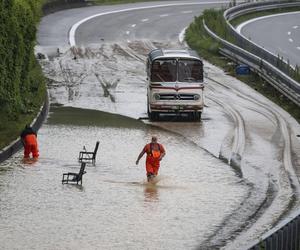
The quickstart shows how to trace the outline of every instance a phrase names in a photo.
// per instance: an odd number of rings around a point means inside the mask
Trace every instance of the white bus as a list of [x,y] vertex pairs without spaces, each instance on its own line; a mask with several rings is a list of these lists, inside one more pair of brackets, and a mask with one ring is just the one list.
[[148,115],[150,120],[158,120],[161,113],[172,113],[174,114],[187,113],[191,119],[199,121],[200,120],[204,104],[204,99],[203,92],[204,88],[203,79],[203,63],[195,51],[191,50],[177,50],[155,49],[148,54],[147,63],[147,77],[148,81],[147,96]]

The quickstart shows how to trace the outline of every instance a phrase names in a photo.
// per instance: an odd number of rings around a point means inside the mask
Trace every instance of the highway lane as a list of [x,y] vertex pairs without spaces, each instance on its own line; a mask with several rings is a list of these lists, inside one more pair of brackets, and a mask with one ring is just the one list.
[[154,41],[174,41],[178,40],[179,32],[187,26],[193,20],[194,16],[199,16],[203,10],[203,9],[213,7],[217,4],[187,4],[162,7],[156,8],[153,4],[153,8],[129,10],[124,12],[113,13],[109,15],[104,15],[91,19],[79,26],[76,32],[75,40],[77,45],[97,44],[102,42],[123,41],[129,41],[146,39],[150,39]]
[[[237,153],[243,156],[235,171],[236,177],[241,179],[240,185],[232,184],[239,192],[226,192],[232,199],[225,202],[233,202],[218,209],[218,222],[210,222],[216,216],[207,216],[206,221],[198,209],[190,209],[186,212],[197,211],[201,219],[201,224],[205,223],[213,228],[204,227],[208,235],[196,233],[199,228],[198,219],[195,227],[189,228],[201,246],[213,249],[229,244],[226,249],[241,249],[244,243],[259,237],[264,232],[278,221],[282,214],[288,211],[295,184],[290,182],[289,175],[294,173],[288,171],[292,165],[288,159],[281,159],[282,152],[289,156],[290,151],[296,152],[294,136],[289,137],[286,132],[286,127],[291,128],[292,124],[284,112],[241,83],[205,62],[205,70],[210,78],[206,89],[207,105],[201,123],[179,123],[161,122],[154,125],[184,136],[184,141],[199,146],[200,151],[204,149],[217,158],[222,167],[228,167],[228,174],[232,174],[232,169],[226,162],[231,160]],[[150,48],[128,42],[141,39],[149,39],[151,43],[160,42],[164,45],[170,45],[180,32],[201,9],[196,10],[196,5],[177,6],[148,9],[150,15],[143,10],[124,11],[117,14],[103,15],[88,21],[78,27],[75,38],[76,43],[84,48],[78,55],[79,60],[73,60],[70,51],[51,62],[45,62],[49,70],[46,74],[55,81],[53,86],[49,86],[52,101],[63,105],[108,111],[136,118],[146,113],[145,95],[145,55]],[[48,22],[42,24],[45,29],[40,29],[39,38],[40,45],[61,46],[68,44],[68,32],[72,25],[82,19],[99,13],[100,9],[84,8],[58,13],[45,17]],[[114,93],[114,102],[104,95],[95,72],[108,82],[120,81]],[[86,74],[86,78],[82,83],[64,82],[65,72],[59,72],[59,68],[72,74],[72,76]],[[106,7],[100,11],[102,13],[128,8],[129,4],[122,7],[118,6]],[[220,194],[228,184],[225,180],[215,194]],[[209,167],[210,160],[201,163],[200,169]],[[204,201],[209,205],[202,206],[207,209],[216,202]],[[172,173],[171,182],[179,177]],[[132,9],[146,4],[130,5]],[[97,44],[94,50],[88,47],[93,43]],[[169,166],[181,167],[170,161]],[[226,160],[224,164],[219,160],[219,156]],[[189,155],[191,163],[195,156]],[[182,173],[183,178],[187,178],[187,173]],[[156,2],[145,5],[152,7]],[[201,186],[206,177],[199,182]],[[114,174],[108,176],[114,180]],[[201,198],[207,196],[191,196]],[[168,135],[169,140],[174,136]],[[167,194],[168,199],[173,197]],[[209,188],[207,194],[211,195]],[[195,221],[194,216],[189,217]],[[225,212],[230,206],[230,211]],[[130,164],[129,158],[126,164]],[[202,189],[197,187],[197,191]]]
[[269,16],[249,22],[245,23],[241,28],[241,33],[246,37],[257,44],[263,47],[275,55],[279,55],[290,62],[291,65],[300,65],[300,12],[295,13],[288,13],[280,15]]
[[[142,8],[163,5],[170,5],[168,13],[171,13],[174,8],[178,8],[174,5],[178,4],[182,5],[183,1],[159,1],[157,2],[151,2],[130,4],[107,6],[94,6],[77,9],[72,9],[61,11],[45,16],[42,20],[38,28],[38,33],[37,37],[38,45],[43,46],[59,46],[61,47],[69,45],[69,32],[72,26],[83,19],[95,15],[120,10],[135,8]],[[181,27],[185,27],[192,20],[194,16],[200,14],[203,9],[216,6],[221,6],[228,2],[220,0],[212,1],[195,0],[193,1],[188,1],[183,4],[187,5],[191,3],[198,5],[191,5],[188,9],[192,9],[193,13],[181,13],[181,15],[172,20],[172,25],[177,23]],[[79,32],[83,32],[88,38],[79,38],[81,42],[91,42],[98,41],[102,38],[110,40],[114,37],[117,37],[116,32],[120,32],[120,29],[113,33],[116,34],[112,36],[111,32],[106,30],[111,28],[116,29],[120,26],[120,19],[118,23],[111,20],[108,22],[113,26],[109,26],[103,21],[99,27],[99,25],[92,27],[89,24],[88,35],[81,27]],[[143,17],[142,22],[149,24],[147,17]],[[161,19],[162,22],[166,22],[167,18],[162,19],[163,15]],[[184,5],[180,8],[184,11]],[[107,38],[104,34],[109,35]],[[118,17],[114,20],[117,21]],[[91,20],[93,23],[95,20]],[[154,12],[159,10],[154,10]],[[183,18],[185,19],[178,19]]]

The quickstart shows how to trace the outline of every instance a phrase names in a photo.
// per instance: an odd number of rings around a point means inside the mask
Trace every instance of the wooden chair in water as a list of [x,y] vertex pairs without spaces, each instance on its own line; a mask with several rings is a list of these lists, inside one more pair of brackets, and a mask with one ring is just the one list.
[[63,175],[62,184],[74,183],[78,184],[80,182],[81,186],[82,184],[82,180],[83,176],[86,172],[85,169],[86,163],[84,162],[82,162],[81,165],[79,172],[80,173],[70,173],[72,172],[64,173]]
[[[79,154],[79,162],[81,162],[86,161],[84,162],[91,161],[95,166],[97,152],[99,147],[99,141],[97,141],[93,152],[89,152],[85,150],[85,151],[80,151]],[[85,147],[83,148],[85,149]]]

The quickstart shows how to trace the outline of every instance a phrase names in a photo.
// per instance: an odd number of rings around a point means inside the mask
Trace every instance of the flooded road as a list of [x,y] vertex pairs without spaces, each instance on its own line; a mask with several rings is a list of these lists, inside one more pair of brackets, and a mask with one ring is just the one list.
[[[247,188],[231,168],[183,137],[129,118],[100,112],[71,108],[52,108],[49,119],[39,132],[40,159],[32,165],[21,163],[22,153],[18,154],[8,161],[0,165],[1,200],[0,207],[0,241],[1,249],[157,249],[194,249],[217,228],[225,216],[233,212],[245,195]],[[137,167],[135,161],[138,154],[146,142],[148,142],[153,134],[158,135],[159,141],[165,145],[167,154],[162,163],[159,182],[155,186],[145,184],[144,158]],[[76,172],[80,169],[77,160],[78,154],[84,145],[91,151],[97,139],[100,143],[96,166],[88,165],[83,180],[83,187],[60,184],[63,172]],[[86,117],[94,117],[91,121]]]
[[[299,153],[300,143],[296,136],[299,125],[284,111],[248,87],[205,61],[206,83],[205,92],[206,106],[203,113],[201,123],[187,121],[183,119],[163,119],[159,122],[151,123],[144,119],[144,126],[156,127],[168,134],[168,138],[182,138],[181,142],[171,140],[170,144],[175,147],[167,155],[177,155],[176,150],[183,148],[183,141],[186,153],[172,159],[169,164],[180,168],[172,175],[178,179],[185,178],[187,183],[193,183],[200,178],[200,182],[219,183],[218,178],[210,173],[212,161],[222,166],[237,179],[233,186],[235,190],[229,193],[222,182],[214,190],[214,183],[206,191],[221,192],[219,204],[216,200],[197,206],[200,217],[206,215],[211,208],[220,205],[216,210],[219,211],[220,220],[216,223],[215,216],[208,216],[203,228],[197,224],[191,231],[198,236],[193,247],[187,247],[191,249],[197,247],[201,249],[242,249],[275,225],[291,211],[299,206],[298,200],[299,186],[298,178],[300,157]],[[52,103],[69,107],[86,108],[124,115],[136,119],[146,116],[146,85],[145,62],[146,54],[154,47],[172,48],[179,45],[175,43],[159,43],[144,40],[127,43],[107,43],[96,46],[74,48],[57,57],[41,61],[44,71],[49,78],[49,95]],[[186,165],[195,166],[200,160],[201,167],[192,170],[201,169],[204,173],[189,175],[184,170]],[[194,186],[196,194],[189,190],[191,200],[196,199],[203,188]],[[93,126],[95,115],[90,115],[87,111],[85,118]],[[187,229],[180,226],[175,230],[178,234],[186,234]],[[217,174],[225,175],[219,168],[214,168]],[[191,223],[186,218],[178,224]],[[182,245],[190,241],[181,239]],[[146,137],[142,137],[143,144],[147,141]],[[132,135],[129,140],[137,141]],[[140,152],[141,145],[134,152]],[[227,204],[228,199],[235,205]],[[114,143],[110,140],[105,141],[109,144]],[[208,156],[207,160],[203,160],[204,155]],[[188,218],[194,215],[187,213]],[[187,207],[195,205],[191,202]],[[115,157],[113,162],[119,162]],[[178,196],[173,200],[178,202]],[[197,151],[202,152],[200,157]]]
[[[0,165],[0,246],[4,249],[209,249],[243,249],[287,216],[290,211],[299,207],[300,142],[298,137],[300,126],[290,115],[255,91],[211,64],[204,62],[205,76],[205,106],[201,122],[192,122],[181,119],[163,119],[159,122],[151,123],[146,119],[138,120],[146,117],[146,78],[145,63],[147,53],[154,48],[176,48],[184,46],[173,40],[196,10],[184,6],[176,10],[177,15],[171,15],[174,7],[165,8],[161,12],[158,7],[151,9],[151,18],[142,17],[147,11],[139,11],[139,24],[130,13],[119,13],[120,20],[131,29],[120,34],[118,25],[104,27],[105,39],[96,44],[70,48],[62,41],[70,27],[62,24],[72,24],[89,15],[96,14],[99,9],[88,8],[66,11],[47,16],[42,24],[39,51],[47,56],[39,61],[49,81],[48,86],[50,101],[52,105],[49,118],[38,133],[41,155],[39,161],[31,165],[22,164],[22,152]],[[147,186],[143,161],[136,167],[135,161],[143,146],[148,143],[154,133],[167,150],[160,172],[160,180],[156,186]],[[96,166],[88,166],[82,187],[60,184],[63,172],[75,172],[79,171],[78,154],[84,145],[91,151],[98,139],[100,143]],[[100,37],[93,27],[101,27],[101,18],[82,25],[76,37],[81,42],[88,43],[83,38]],[[176,22],[181,25],[168,31],[162,24],[159,33],[171,38],[164,41],[152,39],[152,24],[158,24],[162,19],[168,19],[165,24]],[[119,35],[123,34],[119,41],[105,42]],[[119,9],[115,7],[105,7],[106,11]],[[88,32],[89,36],[80,37],[81,32]],[[57,54],[57,46],[61,44],[61,51]],[[112,17],[111,22],[117,22],[116,18]]]

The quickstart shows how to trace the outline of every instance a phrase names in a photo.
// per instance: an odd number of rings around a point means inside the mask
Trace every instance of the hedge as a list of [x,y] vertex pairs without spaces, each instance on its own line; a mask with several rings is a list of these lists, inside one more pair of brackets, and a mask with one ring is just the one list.
[[2,0],[0,4],[0,93],[0,149],[5,142],[2,141],[1,134],[6,133],[6,129],[18,131],[21,129],[17,126],[24,120],[24,116],[29,115],[33,118],[43,101],[45,90],[45,83],[41,68],[35,58],[34,53],[34,49],[36,38],[37,24],[40,19],[42,0]]

